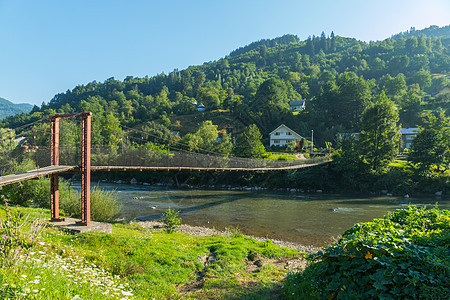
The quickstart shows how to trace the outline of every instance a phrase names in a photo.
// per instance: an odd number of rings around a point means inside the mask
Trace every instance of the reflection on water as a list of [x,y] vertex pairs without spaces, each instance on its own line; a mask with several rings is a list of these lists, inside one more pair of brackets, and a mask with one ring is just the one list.
[[176,190],[168,188],[118,184],[106,184],[100,183],[99,187],[109,190],[116,190],[119,200],[123,205],[123,216],[127,218],[143,217],[147,220],[159,219],[162,213],[168,208],[181,211],[181,216],[185,224],[200,226],[213,227],[219,230],[223,230],[227,227],[238,227],[243,233],[263,237],[296,242],[308,245],[325,246],[335,237],[341,234],[356,223],[370,221],[376,218],[380,218],[388,212],[411,205],[432,207],[438,202],[441,209],[450,209],[450,202],[444,198],[410,198],[381,196],[369,197],[350,195],[314,194],[278,193],[270,191],[261,192],[245,191],[199,190]]

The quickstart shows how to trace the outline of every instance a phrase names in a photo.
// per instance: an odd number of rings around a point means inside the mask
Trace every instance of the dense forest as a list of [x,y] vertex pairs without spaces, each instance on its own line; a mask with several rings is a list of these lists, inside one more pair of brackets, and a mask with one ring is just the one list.
[[[450,25],[441,28],[434,26],[421,30],[412,29],[381,41],[368,43],[336,35],[332,32],[328,37],[325,33],[300,41],[295,35],[287,35],[270,40],[261,40],[233,51],[227,56],[216,61],[165,74],[141,78],[129,76],[122,81],[111,77],[103,82],[92,81],[56,95],[47,103],[34,107],[31,113],[24,113],[8,117],[1,121],[0,127],[13,128],[53,113],[93,112],[94,131],[100,133],[92,138],[96,143],[103,144],[117,142],[123,128],[118,125],[141,129],[146,126],[155,134],[167,135],[171,131],[179,131],[181,135],[195,132],[203,121],[210,119],[220,130],[233,126],[235,135],[251,124],[257,125],[263,137],[263,142],[267,145],[268,134],[282,122],[307,138],[314,129],[316,142],[322,147],[327,142],[335,143],[337,134],[348,132],[360,132],[359,119],[365,108],[385,95],[395,103],[399,112],[401,127],[415,127],[421,124],[424,116],[433,112],[445,112],[449,107],[449,96],[433,97],[434,93],[449,83],[450,55],[448,46],[450,39]],[[290,112],[288,101],[306,99],[306,110],[299,112]],[[197,106],[200,102],[206,106],[206,112],[197,112]]]

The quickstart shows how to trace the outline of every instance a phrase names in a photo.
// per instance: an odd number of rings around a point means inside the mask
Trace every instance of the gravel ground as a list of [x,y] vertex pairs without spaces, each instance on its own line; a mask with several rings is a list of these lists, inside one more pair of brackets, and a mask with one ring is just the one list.
[[[205,236],[218,235],[227,236],[232,234],[232,232],[220,231],[213,229],[205,227],[197,226],[193,226],[182,224],[179,229],[179,233],[180,232],[196,236]],[[318,251],[322,249],[319,247],[303,245],[297,243],[275,240],[270,239],[273,243],[279,246],[293,249],[297,249],[301,251],[310,252],[310,253]],[[148,228],[156,230],[163,230],[163,223],[156,221],[143,221],[137,223],[145,228]],[[248,236],[245,237],[249,237],[259,241],[266,241],[267,238]]]

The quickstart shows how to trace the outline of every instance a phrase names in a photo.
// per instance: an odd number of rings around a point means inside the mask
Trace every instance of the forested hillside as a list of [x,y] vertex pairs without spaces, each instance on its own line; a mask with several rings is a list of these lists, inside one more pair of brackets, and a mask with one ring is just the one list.
[[22,112],[26,112],[26,113],[30,112],[33,106],[32,105],[23,103],[24,104],[15,104],[3,98],[0,98],[0,119],[4,118],[7,116],[13,116],[17,114]]
[[[94,141],[103,144],[119,143],[123,129],[122,125],[169,137],[171,131],[180,131],[182,135],[197,130],[201,122],[209,119],[221,129],[234,126],[234,133],[238,133],[251,124],[256,124],[265,139],[272,130],[283,123],[306,137],[314,129],[315,139],[321,145],[334,141],[338,133],[359,131],[360,116],[369,104],[387,96],[395,103],[400,114],[400,122],[403,127],[415,127],[421,123],[421,117],[432,112],[446,112],[450,106],[448,95],[433,97],[435,92],[450,83],[450,52],[448,46],[450,26],[435,27],[399,34],[382,41],[368,43],[332,34],[311,37],[303,41],[292,35],[287,35],[271,40],[262,40],[240,48],[219,60],[151,77],[138,78],[131,75],[122,81],[111,77],[103,82],[90,82],[56,95],[47,103],[29,113],[7,118],[0,123],[2,127],[13,128],[52,113],[67,113],[83,111],[93,111]],[[306,110],[294,113],[289,110],[288,101],[306,99]],[[206,112],[197,112],[197,106],[200,102],[206,106]]]

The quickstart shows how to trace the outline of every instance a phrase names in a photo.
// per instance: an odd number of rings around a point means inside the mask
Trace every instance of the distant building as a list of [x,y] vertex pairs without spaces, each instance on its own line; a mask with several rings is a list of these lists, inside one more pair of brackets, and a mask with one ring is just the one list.
[[412,144],[413,141],[419,131],[419,128],[401,128],[400,130],[401,136],[403,143],[403,148],[411,148]]
[[[417,135],[420,129],[418,128],[401,128],[400,130],[402,142],[403,142],[402,147],[402,149],[409,148],[407,149],[411,148],[413,140]],[[361,133],[359,132],[355,132],[357,133],[344,133],[340,136],[344,137],[348,137],[352,136],[356,139],[358,140]]]
[[300,141],[303,137],[291,129],[286,126],[287,125],[282,124],[270,133],[270,146],[285,146],[292,142],[294,142],[299,146]]
[[289,109],[292,110],[304,110],[306,108],[305,103],[307,101],[303,100],[297,100],[295,101],[289,101]]
[[22,136],[20,136],[15,138],[14,137],[14,142],[15,142],[20,146],[22,146],[27,140],[27,138]]
[[200,111],[205,111],[206,110],[206,106],[201,103],[200,103],[197,108],[199,112]]
[[444,96],[450,93],[450,85],[447,85],[445,86],[434,93],[432,95],[433,97],[437,97]]

